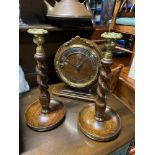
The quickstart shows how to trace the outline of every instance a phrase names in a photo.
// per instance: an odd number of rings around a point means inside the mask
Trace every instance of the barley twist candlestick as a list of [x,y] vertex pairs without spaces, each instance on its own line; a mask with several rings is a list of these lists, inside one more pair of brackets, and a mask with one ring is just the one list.
[[115,45],[115,39],[119,39],[123,36],[122,35],[118,33],[114,33],[106,32],[108,33],[104,33],[101,35],[105,40],[105,44],[106,50],[102,59],[101,60],[100,74],[98,78],[97,96],[96,97],[95,105],[90,105],[82,110],[79,115],[79,120],[78,124],[80,129],[85,135],[94,140],[101,141],[108,141],[112,140],[118,136],[120,132],[121,127],[121,123],[119,115],[107,105],[107,96],[109,92],[110,87],[111,75],[111,71],[110,67],[112,64],[112,50],[114,49]]
[[[47,114],[49,111],[50,95],[48,91],[48,87],[47,82],[48,79],[47,74],[48,69],[46,65],[46,56],[44,52],[43,46],[42,45],[44,42],[44,37],[40,35],[39,37],[39,35],[35,35],[33,39],[33,41],[36,45],[37,43],[36,54],[35,53],[34,57],[37,63],[36,67],[37,77],[37,82],[39,86],[40,90],[40,95],[39,99],[42,106],[42,113]],[[45,33],[48,31],[44,31]]]
[[36,50],[34,57],[37,63],[36,67],[37,77],[37,82],[39,86],[40,92],[39,100],[38,100],[31,104],[30,105],[26,110],[25,115],[25,120],[28,126],[37,131],[45,131],[53,128],[60,124],[63,119],[65,115],[64,105],[54,99],[50,99],[50,95],[48,91],[48,86],[47,84],[48,78],[47,74],[48,68],[46,65],[46,57],[43,46],[41,45],[43,44],[45,40],[44,39],[43,34],[47,34],[48,32],[47,30],[39,29],[29,29],[28,32],[29,33],[34,35],[33,42],[37,45]]
[[111,76],[110,72],[111,73],[110,67],[111,65],[111,61],[110,63],[104,62],[103,58],[101,61],[102,67],[100,69],[100,74],[98,80],[97,95],[96,103],[95,105],[95,109],[96,111],[95,116],[98,121],[104,121],[104,115],[107,104],[106,100],[108,91],[109,91],[110,81]]

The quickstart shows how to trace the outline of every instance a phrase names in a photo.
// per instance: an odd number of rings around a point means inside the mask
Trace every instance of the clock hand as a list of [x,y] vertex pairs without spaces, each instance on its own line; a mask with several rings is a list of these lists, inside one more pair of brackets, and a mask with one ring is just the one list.
[[84,64],[87,59],[87,57],[85,57],[76,68],[77,68],[78,72],[83,64]]
[[75,68],[76,68],[78,67],[68,61],[67,59],[66,62]]

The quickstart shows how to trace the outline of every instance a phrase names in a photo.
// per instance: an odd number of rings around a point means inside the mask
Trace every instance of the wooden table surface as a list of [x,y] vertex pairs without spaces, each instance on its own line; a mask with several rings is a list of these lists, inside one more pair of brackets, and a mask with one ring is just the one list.
[[[118,149],[129,142],[133,139],[135,135],[134,116],[132,112],[123,104],[121,102],[119,99],[112,95],[108,96],[108,105],[114,109],[119,115],[121,119],[122,123],[122,129],[120,134],[115,140],[108,142],[97,142],[92,140],[88,138],[78,129],[77,124],[78,115],[82,108],[91,103],[76,100],[65,98],[55,97],[64,103],[66,107],[66,117],[63,123],[58,127],[54,129],[47,132],[37,132],[32,130],[25,124],[24,119],[24,114],[26,107],[38,98],[39,92],[38,87],[28,92],[20,95],[20,150],[21,154],[26,155],[100,155],[109,154],[114,151]],[[49,90],[51,93],[52,86],[49,86]]]

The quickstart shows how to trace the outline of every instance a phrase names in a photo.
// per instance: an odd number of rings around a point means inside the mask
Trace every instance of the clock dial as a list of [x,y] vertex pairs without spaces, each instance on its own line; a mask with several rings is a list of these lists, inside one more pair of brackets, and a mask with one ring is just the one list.
[[59,76],[67,85],[77,88],[83,88],[91,85],[97,78],[98,72],[98,68],[99,54],[92,48],[82,45],[75,44],[73,45],[68,47],[60,50],[56,53],[55,62],[55,68]]
[[71,82],[83,83],[90,79],[92,75],[93,76],[96,75],[96,71],[95,71],[97,66],[95,65],[97,65],[96,61],[93,60],[94,55],[89,54],[89,51],[77,48],[74,48],[74,49],[66,51],[64,55],[60,58],[60,64],[62,74],[68,79],[70,79]]

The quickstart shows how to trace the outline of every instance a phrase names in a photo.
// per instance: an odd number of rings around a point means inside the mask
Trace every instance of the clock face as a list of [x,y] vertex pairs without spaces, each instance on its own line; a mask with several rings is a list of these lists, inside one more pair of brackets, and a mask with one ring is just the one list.
[[74,47],[66,50],[60,55],[56,62],[57,70],[63,81],[69,85],[73,87],[77,87],[80,88],[85,87],[89,85],[96,80],[96,79],[98,72],[98,62],[96,54],[92,51],[91,53],[88,48]]
[[100,57],[98,52],[96,52],[95,48],[91,48],[87,46],[79,44],[74,44],[69,46],[61,48],[57,51],[55,58],[55,68],[58,75],[62,80],[64,82],[68,85],[75,88],[84,88],[89,86],[95,82],[97,78],[98,74],[99,59]]

